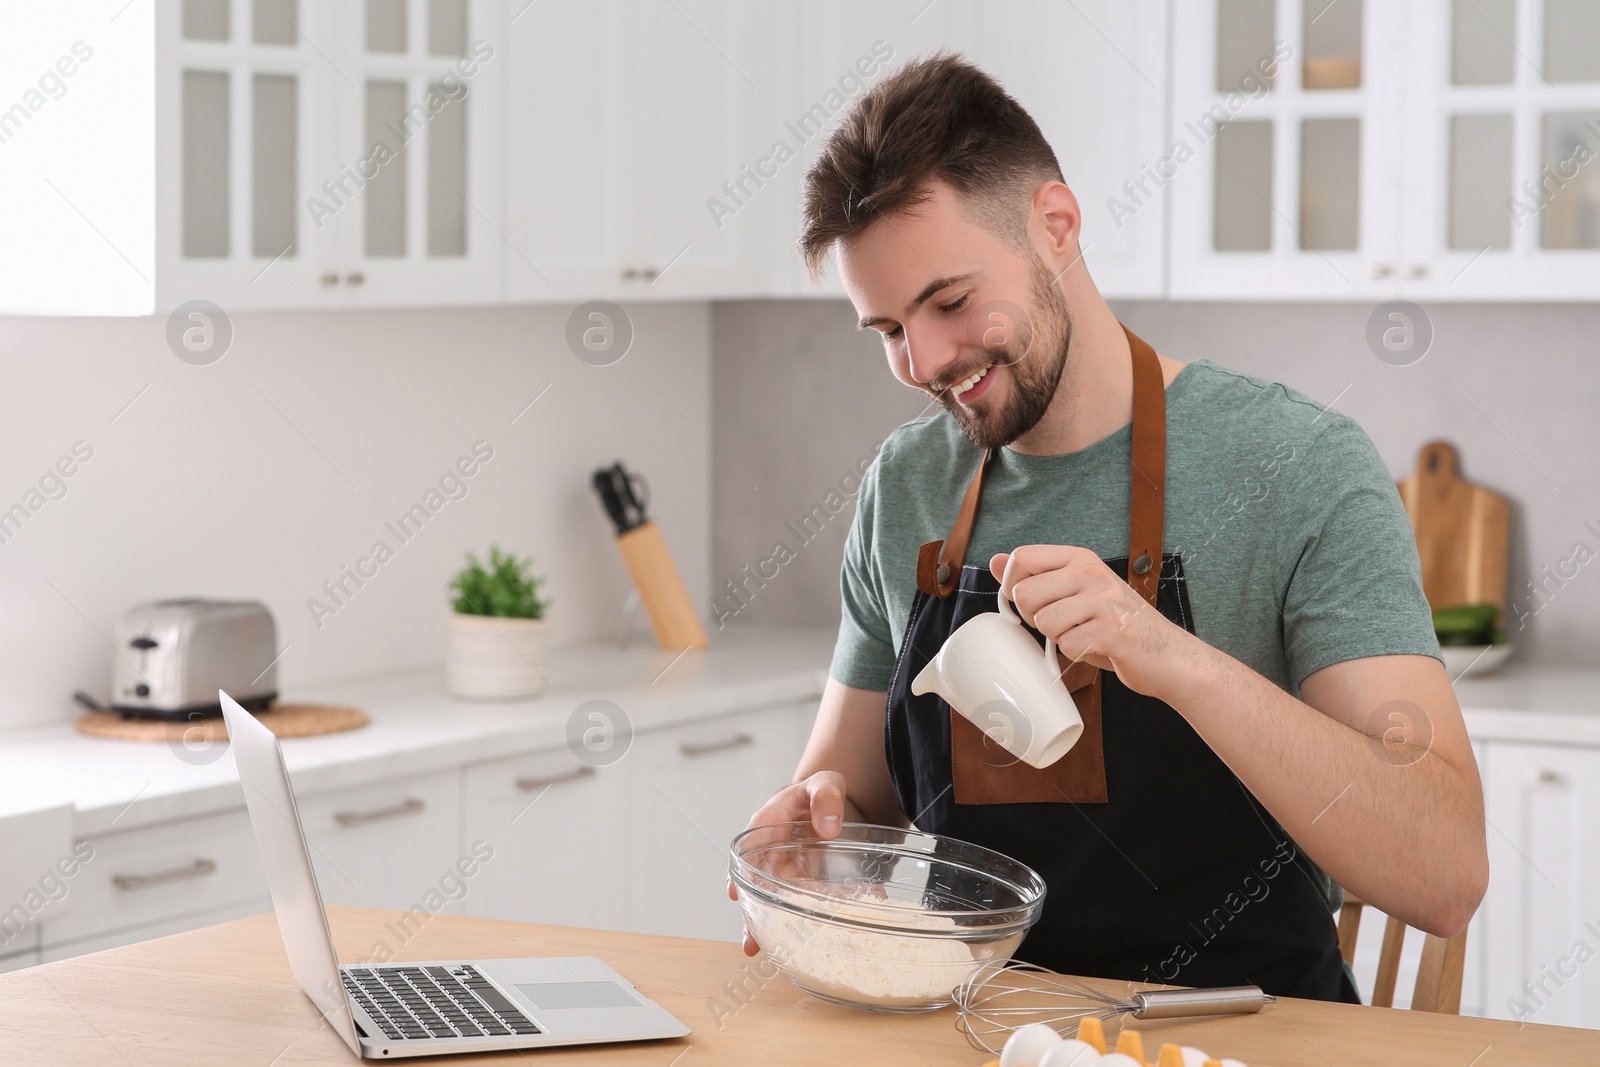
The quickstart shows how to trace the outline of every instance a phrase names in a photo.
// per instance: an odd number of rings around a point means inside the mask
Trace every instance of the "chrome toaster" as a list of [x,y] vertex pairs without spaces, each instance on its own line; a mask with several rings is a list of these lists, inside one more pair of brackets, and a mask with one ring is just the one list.
[[250,711],[265,710],[277,696],[275,623],[269,610],[259,602],[186,598],[143,603],[130,610],[115,628],[111,709],[127,717],[185,720],[221,714],[217,692],[221,688]]

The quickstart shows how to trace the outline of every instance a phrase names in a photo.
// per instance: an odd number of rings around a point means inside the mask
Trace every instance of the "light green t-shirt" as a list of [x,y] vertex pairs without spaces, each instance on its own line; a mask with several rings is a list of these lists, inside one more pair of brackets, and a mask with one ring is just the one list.
[[[1394,482],[1360,425],[1287,387],[1201,360],[1187,364],[1168,388],[1164,552],[1180,554],[1197,636],[1295,694],[1305,676],[1331,664],[1378,654],[1439,654],[1412,531]],[[887,691],[915,591],[915,565],[920,544],[947,536],[982,453],[964,436],[953,418],[942,412],[897,428],[864,478],[840,576],[844,611],[830,674],[846,686]],[[966,564],[986,567],[992,554],[1035,543],[1083,546],[1108,559],[1128,553],[1131,426],[1075,453],[1039,458],[1002,449],[986,480]]]

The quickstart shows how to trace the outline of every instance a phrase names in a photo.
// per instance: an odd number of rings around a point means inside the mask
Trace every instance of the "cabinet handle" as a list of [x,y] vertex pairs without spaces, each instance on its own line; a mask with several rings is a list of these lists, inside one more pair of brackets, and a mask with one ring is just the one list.
[[1374,263],[1369,266],[1369,274],[1372,279],[1380,279],[1389,277],[1392,273],[1392,268],[1389,264],[1383,263]]
[[647,281],[652,281],[657,277],[659,272],[654,268],[646,268],[641,273],[641,277]]
[[754,743],[754,739],[750,734],[740,733],[722,741],[703,743],[684,743],[680,745],[680,752],[685,756],[691,758],[750,745]]
[[338,284],[340,279],[338,273],[329,272],[321,275],[320,280],[322,285],[330,287]]
[[637,269],[633,267],[626,267],[621,270],[621,275],[624,280],[632,280],[636,278],[639,273]]
[[336,812],[333,819],[342,826],[356,826],[420,812],[425,809],[425,801],[413,798],[408,798],[400,803],[389,807],[361,812]]
[[1403,269],[1403,273],[1406,278],[1415,279],[1423,277],[1428,273],[1428,269],[1425,264],[1417,263],[1409,263],[1404,265]]
[[346,275],[346,283],[352,286],[358,286],[364,284],[365,278],[363,272],[352,272]]
[[1568,783],[1566,776],[1557,771],[1549,769],[1541,769],[1537,777],[1538,784],[1547,785],[1564,786]]
[[561,774],[538,777],[520,777],[514,781],[519,790],[530,792],[565,783],[592,777],[597,773],[595,768],[590,766],[582,766]]
[[112,880],[117,888],[125,891],[134,890],[151,886],[202,877],[214,873],[217,867],[215,862],[202,858],[194,861],[191,865],[151,874],[137,875],[113,875]]

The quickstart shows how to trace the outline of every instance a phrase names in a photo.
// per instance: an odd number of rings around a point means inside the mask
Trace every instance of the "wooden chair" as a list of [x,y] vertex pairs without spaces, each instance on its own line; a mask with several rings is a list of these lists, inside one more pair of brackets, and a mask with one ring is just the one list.
[[[1459,1015],[1464,968],[1466,931],[1448,939],[1426,934],[1411,1004],[1411,1009]],[[1386,916],[1387,922],[1382,943],[1377,974],[1370,1002],[1372,1006],[1392,1007],[1403,941],[1408,929],[1405,923],[1391,916]],[[1353,966],[1357,939],[1364,902],[1346,891],[1337,926],[1339,947],[1345,962]]]

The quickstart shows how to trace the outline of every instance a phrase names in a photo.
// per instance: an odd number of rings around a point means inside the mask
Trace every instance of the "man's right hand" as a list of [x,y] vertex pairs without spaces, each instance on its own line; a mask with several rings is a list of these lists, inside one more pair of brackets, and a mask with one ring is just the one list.
[[[817,772],[778,791],[748,821],[746,829],[762,825],[808,821],[819,837],[828,841],[837,837],[844,821],[863,821],[860,814],[847,798],[844,776],[836,771],[826,770]],[[743,935],[743,948],[746,955],[752,956],[761,950],[746,928]],[[728,896],[737,901],[737,894],[731,879],[728,884]]]
[[844,820],[859,821],[861,816],[847,800],[844,776],[837,771],[825,770],[815,773],[778,791],[751,817],[746,827],[783,822],[810,821],[816,833],[825,840],[836,837]]

